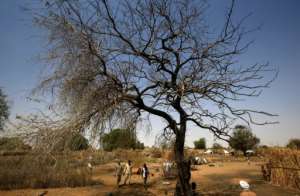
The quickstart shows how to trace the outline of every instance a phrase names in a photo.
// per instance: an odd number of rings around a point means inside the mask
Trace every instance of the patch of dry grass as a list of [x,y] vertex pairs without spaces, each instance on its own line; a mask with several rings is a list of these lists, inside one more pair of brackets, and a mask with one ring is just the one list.
[[34,188],[62,187],[71,187],[91,185],[96,183],[91,179],[91,176],[85,163],[77,160],[72,159],[67,155],[59,155],[51,157],[50,155],[34,154],[31,153],[26,155],[20,156],[0,156],[0,189]]

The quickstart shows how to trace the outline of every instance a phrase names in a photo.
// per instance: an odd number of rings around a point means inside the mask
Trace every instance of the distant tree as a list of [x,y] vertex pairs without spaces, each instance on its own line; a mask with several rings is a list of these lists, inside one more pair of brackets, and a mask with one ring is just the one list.
[[290,139],[287,145],[288,148],[300,150],[300,139],[296,138],[292,138],[294,139]]
[[135,148],[138,149],[144,149],[145,148],[144,143],[140,142],[141,141],[136,141]]
[[214,143],[212,146],[212,147],[214,150],[218,150],[223,149],[223,146],[222,145],[218,143]]
[[206,149],[206,142],[205,138],[201,138],[198,140],[194,141],[194,145],[195,149]]
[[89,145],[88,141],[82,134],[78,133],[75,134],[71,137],[67,143],[68,150],[69,149],[73,151],[85,150],[88,149]]
[[245,156],[247,150],[255,148],[259,143],[260,141],[260,139],[254,135],[248,127],[242,125],[239,125],[235,126],[232,136],[229,141],[230,146],[234,149],[237,150],[241,150],[244,154]]
[[144,145],[137,140],[136,135],[134,131],[129,129],[113,129],[112,131],[103,135],[100,141],[104,150],[106,150],[110,151],[114,149],[121,148],[128,149],[132,148],[133,149],[144,148]]
[[4,122],[8,119],[9,115],[9,107],[7,103],[6,95],[3,92],[1,88],[0,89],[0,131],[3,130]]

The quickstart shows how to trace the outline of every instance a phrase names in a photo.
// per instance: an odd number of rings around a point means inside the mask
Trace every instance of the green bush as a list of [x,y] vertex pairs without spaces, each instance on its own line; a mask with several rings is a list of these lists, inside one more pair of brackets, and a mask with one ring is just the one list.
[[288,148],[300,150],[300,139],[294,138],[295,139],[290,139],[287,145]]
[[69,150],[75,151],[84,150],[88,149],[89,146],[88,141],[86,138],[79,133],[77,133],[73,135],[69,140],[67,144]]
[[129,129],[113,129],[110,133],[104,134],[101,138],[101,143],[104,150],[111,151],[118,148],[127,149],[142,149],[144,148],[144,144],[138,141],[136,137],[136,135],[134,131]]
[[201,138],[198,140],[194,141],[194,145],[195,149],[206,149],[206,142],[205,138]]

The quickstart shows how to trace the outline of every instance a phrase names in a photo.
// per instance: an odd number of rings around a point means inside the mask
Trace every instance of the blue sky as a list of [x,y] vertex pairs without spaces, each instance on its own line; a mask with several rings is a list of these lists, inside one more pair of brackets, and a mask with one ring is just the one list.
[[[280,116],[274,120],[280,121],[280,124],[264,126],[263,127],[253,126],[253,131],[257,136],[261,138],[262,143],[270,145],[283,145],[287,142],[289,138],[296,137],[300,138],[300,133],[298,122],[300,119],[300,62],[300,0],[247,0],[249,1],[238,0],[235,11],[235,18],[239,18],[253,11],[253,14],[246,23],[248,27],[253,27],[262,24],[262,29],[250,35],[248,39],[255,39],[255,43],[250,48],[245,55],[241,56],[240,61],[244,64],[252,64],[256,62],[268,62],[279,69],[279,75],[276,81],[273,83],[271,88],[265,90],[261,97],[245,101],[241,104],[257,109],[279,114]],[[31,24],[30,16],[21,10],[20,7],[24,1],[16,0],[0,0],[0,86],[9,97],[11,108],[11,119],[15,118],[16,114],[27,114],[34,111],[37,106],[26,99],[30,92],[38,83],[43,65],[34,59],[43,51],[45,43],[42,38],[42,32]],[[211,0],[208,12],[208,20],[210,24],[218,24],[223,19],[225,10],[229,2],[228,0]],[[139,133],[140,139],[148,145],[152,145],[155,136],[162,127],[162,124],[158,118],[152,118],[152,132],[148,135],[145,130]],[[198,129],[190,126],[187,135],[187,144],[192,146],[192,141],[200,137],[206,137],[211,145],[213,137],[207,131]]]

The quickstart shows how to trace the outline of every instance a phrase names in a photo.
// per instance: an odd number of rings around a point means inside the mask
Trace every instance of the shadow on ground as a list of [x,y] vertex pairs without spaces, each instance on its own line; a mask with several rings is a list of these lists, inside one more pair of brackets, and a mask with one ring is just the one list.
[[108,196],[121,196],[125,195],[136,196],[155,196],[154,194],[146,190],[145,189],[143,185],[141,184],[134,183],[134,184],[123,186],[122,186],[116,190],[112,192],[105,194]]

